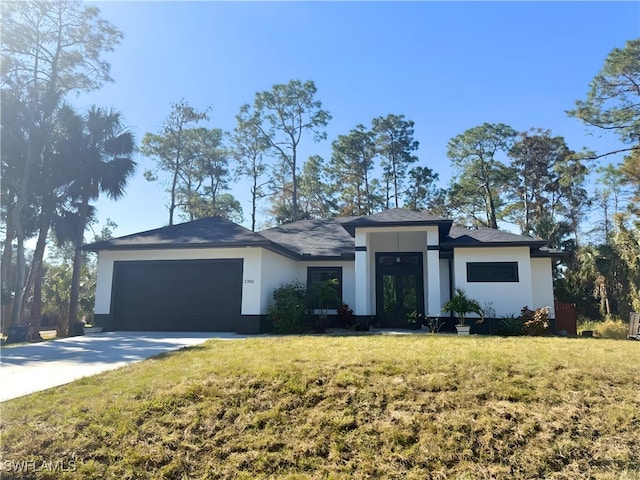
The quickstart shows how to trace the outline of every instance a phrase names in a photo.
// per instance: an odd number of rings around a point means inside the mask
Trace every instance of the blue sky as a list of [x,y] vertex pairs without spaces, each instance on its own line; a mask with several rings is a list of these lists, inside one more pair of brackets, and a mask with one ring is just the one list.
[[[584,125],[564,113],[587,94],[588,85],[611,50],[640,35],[640,2],[203,2],[90,2],[100,8],[102,16],[124,32],[124,40],[105,58],[111,63],[114,82],[97,91],[68,100],[82,110],[93,104],[118,109],[139,141],[146,132],[158,133],[172,103],[183,99],[198,109],[212,108],[207,126],[232,131],[240,105],[253,102],[255,93],[292,79],[313,80],[318,88],[317,97],[333,117],[327,128],[328,140],[316,144],[309,136],[301,148],[303,159],[315,153],[329,160],[332,140],[361,123],[369,126],[372,118],[400,113],[415,122],[415,138],[420,142],[419,163],[439,173],[444,188],[453,174],[446,153],[448,139],[485,122],[507,124],[520,131],[540,127],[565,137],[570,148],[602,150],[617,146],[616,137],[589,133]],[[139,169],[127,188],[127,195],[117,203],[103,198],[97,202],[100,223],[111,217],[118,225],[117,236],[164,226],[168,222],[167,197],[160,184],[144,181],[143,171],[154,163],[138,155]],[[250,199],[246,183],[237,183],[230,191],[241,201],[245,214],[245,225],[249,225]]]

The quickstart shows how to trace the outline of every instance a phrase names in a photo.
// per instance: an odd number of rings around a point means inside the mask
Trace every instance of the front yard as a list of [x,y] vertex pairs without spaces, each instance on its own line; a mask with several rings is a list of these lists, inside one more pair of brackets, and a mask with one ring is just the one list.
[[40,393],[1,404],[2,478],[327,478],[478,478],[640,479],[640,346],[637,342],[589,339],[422,336],[312,336],[261,338],[233,341],[214,341]]

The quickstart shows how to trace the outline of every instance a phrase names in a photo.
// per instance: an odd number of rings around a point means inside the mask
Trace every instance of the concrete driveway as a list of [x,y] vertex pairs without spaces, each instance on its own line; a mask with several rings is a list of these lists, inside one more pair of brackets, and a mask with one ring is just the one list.
[[225,339],[238,339],[246,337],[232,333],[198,332],[107,332],[109,333],[92,334],[9,348],[2,348],[0,352],[0,402],[71,382],[78,379],[113,369],[163,353],[202,343],[212,338]]

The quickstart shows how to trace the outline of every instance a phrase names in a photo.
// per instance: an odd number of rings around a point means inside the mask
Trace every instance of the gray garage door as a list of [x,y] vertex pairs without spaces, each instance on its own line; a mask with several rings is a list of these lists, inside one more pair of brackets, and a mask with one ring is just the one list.
[[241,313],[242,279],[242,259],[226,259],[220,260],[168,261],[146,261],[114,262],[112,310],[115,330],[192,331],[236,331]]

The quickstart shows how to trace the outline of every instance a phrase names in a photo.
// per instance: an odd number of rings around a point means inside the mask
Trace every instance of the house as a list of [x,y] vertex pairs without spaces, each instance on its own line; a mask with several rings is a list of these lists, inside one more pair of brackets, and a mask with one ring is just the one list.
[[543,241],[492,229],[471,230],[454,225],[451,220],[404,209],[392,209],[362,217],[303,220],[255,233],[222,217],[211,217],[86,245],[87,250],[98,252],[95,322],[108,329],[131,330],[234,331],[240,333],[260,333],[270,330],[266,314],[274,289],[285,283],[297,280],[310,285],[336,278],[341,299],[353,309],[357,319],[372,322],[382,327],[405,328],[408,316],[417,312],[449,319],[450,313],[440,311],[456,287],[462,288],[490,311],[493,318],[519,313],[522,307],[551,307],[550,318],[555,314],[551,267],[559,252],[546,248]]

